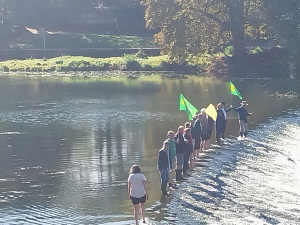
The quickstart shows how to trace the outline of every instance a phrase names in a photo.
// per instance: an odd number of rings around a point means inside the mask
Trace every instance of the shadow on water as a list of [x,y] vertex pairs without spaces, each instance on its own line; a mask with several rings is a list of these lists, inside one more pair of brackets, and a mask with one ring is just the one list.
[[[184,202],[184,201],[180,204],[184,207],[188,209],[192,209],[193,211],[198,212],[205,215],[209,216],[213,216],[213,213],[209,212],[205,209],[194,205],[187,202]],[[203,199],[202,202],[204,202]]]

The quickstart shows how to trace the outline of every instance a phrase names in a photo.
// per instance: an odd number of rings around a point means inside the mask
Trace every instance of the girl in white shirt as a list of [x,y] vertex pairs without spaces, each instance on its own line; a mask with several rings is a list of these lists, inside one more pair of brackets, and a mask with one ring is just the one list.
[[143,219],[143,223],[146,223],[145,218],[145,208],[144,204],[147,198],[148,201],[148,190],[146,184],[146,177],[141,172],[141,168],[137,165],[133,165],[130,170],[129,175],[130,173],[128,180],[128,194],[130,199],[131,199],[134,206],[134,215],[136,223],[136,225],[138,225],[139,210],[141,209]]

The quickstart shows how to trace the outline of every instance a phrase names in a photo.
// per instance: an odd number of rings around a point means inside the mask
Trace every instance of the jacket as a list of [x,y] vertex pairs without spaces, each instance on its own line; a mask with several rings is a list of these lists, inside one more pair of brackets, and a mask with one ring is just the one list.
[[185,146],[186,148],[186,141],[183,135],[184,134],[176,133],[175,138],[173,138],[177,141],[176,144],[176,154],[186,153],[184,152],[186,152],[185,148],[186,150]]
[[158,157],[158,161],[157,166],[158,170],[161,170],[170,168],[169,156],[168,156],[167,152],[163,149],[162,148],[159,152]]
[[194,124],[194,127],[193,138],[200,138],[201,136],[201,125],[199,120],[198,118]]
[[232,109],[236,112],[238,112],[238,116],[239,120],[243,120],[246,124],[247,122],[247,116],[250,115],[245,107],[242,106],[240,107]]

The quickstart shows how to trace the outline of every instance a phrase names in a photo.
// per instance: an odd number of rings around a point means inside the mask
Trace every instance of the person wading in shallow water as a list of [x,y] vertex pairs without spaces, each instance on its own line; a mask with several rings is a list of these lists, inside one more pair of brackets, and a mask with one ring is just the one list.
[[[185,149],[186,153],[185,154],[184,160],[183,173],[184,175],[188,175],[187,173],[187,169],[191,169],[189,168],[193,165],[192,164],[190,160],[190,157],[193,151],[193,147],[191,133],[191,129],[189,128],[185,128],[184,133],[184,138],[189,142],[186,142]],[[190,165],[189,163],[190,161]]]
[[188,162],[189,160],[189,168],[191,171],[194,163],[193,160],[194,162],[194,156],[193,158],[194,152],[194,144],[193,135],[194,129],[193,125],[194,121],[192,120],[190,121],[185,123],[185,134],[186,134],[186,129],[190,129],[189,135],[187,139],[187,136],[185,135],[185,137],[189,142],[190,147],[190,151],[189,152],[191,153],[188,153],[189,157]]
[[185,150],[186,142],[188,142],[184,137],[184,128],[183,126],[179,126],[178,128],[178,132],[175,134],[175,138],[174,139],[176,142],[176,151],[177,165],[177,169],[175,170],[176,176],[176,181],[181,181],[185,179],[182,176],[184,161]]
[[214,128],[215,121],[209,116],[208,117],[208,133],[207,135],[208,139],[206,143],[206,147],[204,148],[209,149],[210,147],[210,141],[212,133],[212,132]]
[[164,141],[162,149],[159,151],[158,158],[158,163],[157,167],[159,171],[161,179],[161,191],[163,195],[168,195],[167,191],[166,190],[167,184],[169,180],[170,170],[169,151],[169,143],[168,141]]
[[134,214],[136,225],[138,225],[139,213],[141,207],[142,219],[143,217],[143,223],[146,223],[145,218],[145,208],[144,204],[147,198],[147,201],[149,197],[146,182],[146,177],[141,172],[141,168],[137,165],[133,165],[130,170],[129,175],[130,173],[128,180],[128,194],[130,199],[131,199],[134,206]]
[[221,141],[221,136],[224,129],[225,123],[224,113],[223,113],[222,109],[222,105],[223,104],[219,103],[216,108],[217,112],[216,127],[216,140],[219,144]]
[[194,116],[192,120],[190,120],[190,125],[192,140],[192,154],[190,156],[190,164],[191,162],[193,166],[194,163],[195,155],[195,131],[194,126],[196,119]]
[[231,111],[233,106],[231,104],[230,108],[226,109],[225,108],[226,104],[225,101],[222,101],[221,104],[221,110],[224,115],[224,123],[223,123],[221,128],[220,126],[220,132],[221,130],[220,134],[222,139],[225,139],[225,134],[227,122],[227,112]]
[[175,163],[176,149],[176,144],[174,138],[175,133],[173,131],[169,131],[167,134],[168,138],[165,140],[169,142],[169,153],[170,169],[169,186],[170,187],[175,188],[176,186],[176,185],[172,183],[174,176],[173,177],[175,167]]
[[247,106],[248,105],[246,101],[242,101],[241,104],[241,106],[237,108],[233,108],[234,111],[237,112],[238,112],[239,123],[240,127],[240,137],[246,137],[248,133],[247,132],[247,117],[248,115],[252,115],[252,113],[248,113],[248,112],[245,106]]
[[193,118],[195,118],[195,122],[193,126],[194,128],[194,136],[195,140],[194,149],[194,158],[195,160],[199,157],[199,153],[201,141],[201,126],[199,118],[199,115],[198,115]]
[[204,150],[206,150],[208,145],[209,135],[209,129],[208,116],[205,112],[205,108],[202,108],[201,110],[201,114],[199,115],[199,119],[201,127],[201,137],[200,152],[203,153],[204,153]]

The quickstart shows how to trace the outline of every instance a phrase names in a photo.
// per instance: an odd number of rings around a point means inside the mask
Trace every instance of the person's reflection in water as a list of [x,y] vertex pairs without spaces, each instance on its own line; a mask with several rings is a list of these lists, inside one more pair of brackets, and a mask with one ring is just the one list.
[[143,223],[146,223],[145,218],[145,208],[144,204],[147,198],[147,201],[149,197],[147,185],[146,184],[146,177],[141,172],[141,168],[137,165],[133,165],[130,170],[129,175],[130,173],[128,180],[128,194],[130,199],[131,199],[134,206],[134,214],[136,225],[138,225],[138,222],[140,207],[143,219]]

